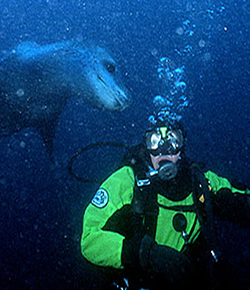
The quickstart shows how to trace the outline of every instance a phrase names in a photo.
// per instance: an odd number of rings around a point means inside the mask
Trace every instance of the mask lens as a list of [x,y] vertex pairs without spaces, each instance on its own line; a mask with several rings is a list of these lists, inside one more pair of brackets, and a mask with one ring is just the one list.
[[157,133],[153,133],[151,136],[151,150],[154,150],[158,148],[159,147],[159,143],[161,140],[161,134]]
[[146,133],[146,141],[147,149],[150,150],[155,150],[159,147],[159,143],[161,140],[162,139],[161,136],[160,132],[156,131],[150,132]]
[[168,144],[169,151],[171,151],[168,153],[176,154],[180,151],[183,146],[183,136],[181,131],[180,130],[176,130],[174,131],[170,131],[167,133],[165,143]]
[[174,155],[178,153],[182,149],[183,145],[183,136],[181,130],[173,130],[166,132],[166,134],[165,138],[163,138],[159,130],[153,132],[149,132],[147,135],[147,149],[149,149],[151,154],[155,156],[159,155],[160,153],[166,155],[171,154],[169,155]]

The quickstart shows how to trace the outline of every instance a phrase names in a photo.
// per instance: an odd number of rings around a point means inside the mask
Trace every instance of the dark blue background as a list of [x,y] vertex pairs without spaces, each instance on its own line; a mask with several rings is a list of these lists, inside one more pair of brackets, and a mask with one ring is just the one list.
[[[132,95],[133,101],[129,109],[121,113],[114,113],[95,110],[80,102],[70,101],[59,120],[55,140],[55,155],[56,165],[51,163],[42,140],[36,131],[28,128],[9,138],[0,138],[0,189],[1,193],[0,242],[0,281],[6,289],[28,288],[32,289],[60,287],[91,289],[92,272],[85,264],[79,252],[79,243],[83,211],[98,185],[78,182],[71,178],[67,171],[67,163],[76,150],[88,144],[99,141],[120,141],[127,145],[131,145],[141,141],[148,116],[154,109],[152,102],[154,96],[163,92],[157,74],[159,59],[163,56],[169,56],[178,66],[186,64],[187,93],[191,106],[183,114],[183,121],[188,133],[187,153],[193,160],[204,162],[206,167],[230,179],[234,179],[246,183],[250,188],[250,129],[249,73],[250,47],[249,30],[250,26],[249,1],[226,1],[222,4],[215,1],[203,2],[178,0],[174,1],[114,1],[80,1],[32,0],[34,1],[9,0],[0,4],[0,51],[1,55],[22,41],[36,41],[42,44],[71,39],[83,42],[91,41],[109,49],[120,66],[123,80]],[[96,151],[82,156],[77,165],[80,172],[88,177],[100,171],[100,177],[107,176],[114,168],[113,162],[119,162],[120,151],[116,148],[107,148],[106,155],[102,152]],[[195,25],[193,37],[188,37],[176,34],[176,30],[187,18]],[[174,51],[183,49],[185,45],[192,45],[194,55],[180,56]],[[198,43],[201,39],[205,41],[205,47],[201,48]],[[213,16],[208,14],[207,8],[214,8]],[[240,241],[246,239],[240,236],[241,230],[236,228]],[[218,9],[224,5],[225,9],[222,13]],[[249,239],[249,235],[244,231],[245,237]],[[83,167],[89,170],[81,171]]]

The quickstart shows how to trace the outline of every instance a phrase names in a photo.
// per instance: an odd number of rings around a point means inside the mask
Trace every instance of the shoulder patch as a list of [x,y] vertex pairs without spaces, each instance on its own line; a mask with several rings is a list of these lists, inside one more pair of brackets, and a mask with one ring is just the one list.
[[93,205],[99,208],[103,208],[108,204],[109,198],[108,192],[104,189],[100,188],[96,193],[91,202]]

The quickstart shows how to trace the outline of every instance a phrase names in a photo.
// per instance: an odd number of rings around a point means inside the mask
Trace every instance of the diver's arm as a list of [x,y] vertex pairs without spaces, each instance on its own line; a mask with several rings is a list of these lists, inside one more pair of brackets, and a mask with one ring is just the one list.
[[131,202],[133,193],[134,178],[132,169],[128,167],[123,167],[108,178],[101,186],[99,190],[103,191],[103,195],[103,200],[98,199],[98,195],[95,196],[87,208],[84,215],[83,222],[83,231],[81,241],[81,250],[84,257],[93,264],[106,267],[108,266],[116,268],[123,268],[121,259],[124,236],[114,231],[105,229],[105,226],[110,218],[120,209]]
[[238,223],[244,225],[250,225],[250,190],[245,186],[237,186],[230,183],[226,178],[220,177],[214,173],[209,171],[204,174],[209,181],[211,189],[214,194],[212,199],[213,201],[213,205],[214,213],[223,219],[227,219]]

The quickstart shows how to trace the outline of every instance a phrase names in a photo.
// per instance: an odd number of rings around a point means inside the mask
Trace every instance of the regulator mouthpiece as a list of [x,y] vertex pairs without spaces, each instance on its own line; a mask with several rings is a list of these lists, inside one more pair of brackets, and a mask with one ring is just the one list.
[[178,172],[178,168],[176,164],[172,162],[163,160],[159,163],[160,167],[158,170],[158,175],[161,180],[166,181],[170,180],[176,177],[176,176]]

